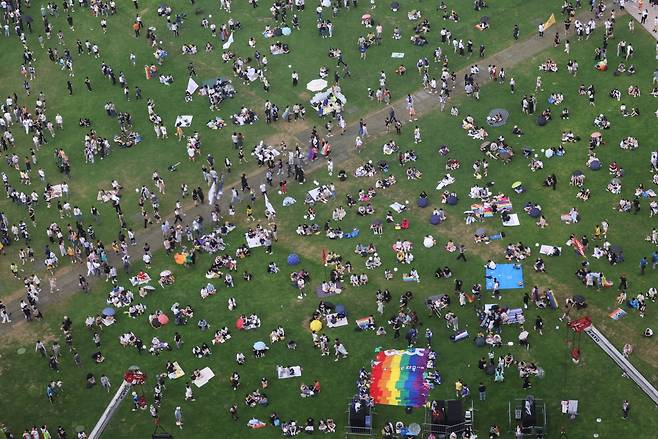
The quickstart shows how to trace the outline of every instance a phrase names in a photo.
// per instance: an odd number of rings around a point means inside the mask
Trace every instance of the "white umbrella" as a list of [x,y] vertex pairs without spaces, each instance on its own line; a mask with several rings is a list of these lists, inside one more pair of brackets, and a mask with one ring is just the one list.
[[317,92],[326,88],[328,84],[326,80],[322,79],[317,79],[310,81],[306,86],[307,90],[311,91],[312,92]]

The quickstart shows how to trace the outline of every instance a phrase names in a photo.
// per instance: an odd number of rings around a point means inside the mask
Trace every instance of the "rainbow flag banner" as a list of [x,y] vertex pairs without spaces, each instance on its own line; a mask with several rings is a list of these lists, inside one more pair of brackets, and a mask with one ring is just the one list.
[[429,350],[422,349],[393,350],[380,351],[376,357],[371,372],[372,380],[370,390],[371,396],[376,404],[417,407],[424,405],[429,393],[429,385],[424,379],[424,374],[428,361]]

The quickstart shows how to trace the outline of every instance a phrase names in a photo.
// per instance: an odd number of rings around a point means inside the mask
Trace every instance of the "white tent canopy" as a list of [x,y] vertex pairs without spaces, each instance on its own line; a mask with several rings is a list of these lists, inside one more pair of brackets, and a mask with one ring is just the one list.
[[306,87],[308,91],[314,92],[318,92],[326,88],[328,84],[326,80],[322,79],[315,79],[307,83]]
[[328,91],[321,92],[314,95],[310,102],[311,104],[316,105],[327,99],[332,93],[336,99],[344,106],[347,102],[346,98],[340,91],[326,90]]

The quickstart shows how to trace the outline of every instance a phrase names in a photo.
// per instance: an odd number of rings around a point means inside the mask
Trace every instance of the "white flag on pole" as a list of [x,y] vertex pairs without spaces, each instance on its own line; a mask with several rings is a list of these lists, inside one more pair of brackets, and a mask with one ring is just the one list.
[[223,45],[222,48],[225,50],[229,48],[231,48],[230,47],[234,41],[234,37],[233,32],[232,32],[227,40]]
[[186,90],[189,94],[193,94],[198,88],[198,84],[194,81],[194,79],[190,77],[188,80],[187,88]]
[[267,195],[268,194],[264,194],[265,207],[268,213],[275,216],[276,212],[274,208],[270,202]]
[[217,183],[213,182],[209,191],[208,196],[208,204],[212,206],[215,202],[216,194],[217,193],[216,184]]

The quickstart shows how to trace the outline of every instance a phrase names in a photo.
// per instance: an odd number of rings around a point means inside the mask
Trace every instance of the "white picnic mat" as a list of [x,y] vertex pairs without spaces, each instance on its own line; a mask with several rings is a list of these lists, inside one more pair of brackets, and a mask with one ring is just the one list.
[[451,174],[446,174],[443,179],[439,181],[436,187],[436,190],[440,190],[455,182],[455,178],[450,175]]
[[553,255],[554,248],[557,248],[560,252],[561,254],[562,249],[561,247],[557,247],[552,245],[541,245],[540,249],[540,253],[545,255],[549,255],[549,256]]
[[136,276],[131,277],[129,280],[133,286],[135,286],[142,285],[147,283],[151,280],[150,276],[146,273],[144,273],[145,277],[140,279],[140,278]]
[[308,191],[308,193],[315,202],[317,200],[321,190],[320,186],[316,188]]
[[190,127],[193,119],[193,115],[180,115],[176,117],[175,126],[179,126],[179,123],[181,127]]
[[514,213],[509,215],[509,220],[505,222],[503,222],[503,226],[509,226],[507,227],[515,226],[519,226],[520,224],[519,217],[518,219],[518,214]]
[[301,366],[291,366],[287,367],[277,366],[277,375],[279,379],[284,379],[296,377],[302,377],[302,370]]
[[245,236],[246,242],[249,248],[252,248],[261,247],[262,245],[260,238],[258,236],[251,238],[249,237],[248,233],[245,233]]
[[327,315],[326,320],[327,327],[332,328],[340,327],[349,325],[348,321],[349,320],[345,317],[336,320],[335,323],[332,323],[332,319],[338,316],[335,312],[332,314]]
[[193,381],[195,385],[199,388],[203,386],[208,383],[210,379],[212,379],[215,375],[213,371],[208,367],[206,367],[200,370],[200,377]]
[[406,205],[398,202],[394,202],[394,203],[389,206],[389,207],[395,211],[395,212],[400,213],[406,208]]

